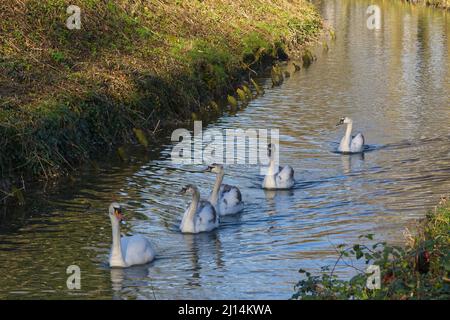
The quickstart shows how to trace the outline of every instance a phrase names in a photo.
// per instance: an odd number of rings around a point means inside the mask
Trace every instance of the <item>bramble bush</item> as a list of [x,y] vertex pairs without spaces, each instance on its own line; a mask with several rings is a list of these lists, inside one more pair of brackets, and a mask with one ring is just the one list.
[[[377,242],[369,245],[365,244],[356,244],[352,245],[342,244],[336,247],[339,256],[333,266],[325,266],[321,268],[321,272],[317,275],[302,269],[298,271],[304,276],[295,286],[296,291],[291,299],[373,299],[377,300],[386,299],[440,299],[444,300],[450,298],[450,254],[449,250],[450,238],[450,207],[446,198],[442,198],[438,207],[428,213],[425,219],[419,225],[416,237],[407,234],[408,244],[404,247],[390,245],[385,242]],[[380,267],[380,289],[368,289],[367,282],[371,274],[361,269],[361,265],[366,266],[375,265]],[[339,279],[335,272],[339,263],[356,270],[356,275],[349,280]],[[370,234],[359,237],[373,242],[374,234]]]

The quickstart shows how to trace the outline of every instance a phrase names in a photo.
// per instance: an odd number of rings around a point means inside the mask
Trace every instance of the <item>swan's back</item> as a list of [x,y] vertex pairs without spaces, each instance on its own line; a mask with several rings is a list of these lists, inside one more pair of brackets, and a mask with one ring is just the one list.
[[362,152],[364,147],[365,141],[365,139],[362,133],[358,133],[352,140],[350,146],[350,152],[355,153]]
[[273,175],[266,175],[263,182],[262,187],[265,189],[289,189],[293,186],[295,182],[294,175],[294,171],[292,167],[288,165],[283,167],[279,167],[279,172]]
[[155,251],[152,245],[148,239],[141,235],[133,235],[135,236],[123,237],[122,236],[121,241],[122,255],[124,260],[127,266],[143,264],[147,263],[153,260],[155,256]]
[[233,214],[237,213],[243,209],[243,205],[241,192],[237,187],[228,185],[226,184],[222,184],[219,191],[219,201],[218,205],[219,209],[219,214],[222,215]]
[[219,218],[214,208],[209,201],[200,200],[197,209],[195,220],[195,231],[198,232],[210,231],[218,227],[219,223]]
[[291,188],[294,184],[294,171],[292,167],[288,165],[286,165],[286,166],[282,168],[280,172],[276,175],[276,179],[277,187],[280,188]]

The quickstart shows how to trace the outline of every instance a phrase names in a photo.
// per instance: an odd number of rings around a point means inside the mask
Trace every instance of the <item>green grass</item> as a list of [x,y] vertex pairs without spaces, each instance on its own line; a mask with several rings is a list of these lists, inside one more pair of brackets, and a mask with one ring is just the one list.
[[294,53],[316,38],[322,26],[321,18],[311,4],[302,0],[273,2],[268,0],[175,1],[171,0],[139,1],[125,1],[81,0],[76,3],[81,9],[81,30],[68,30],[65,25],[67,17],[66,8],[72,2],[63,0],[11,0],[0,4],[0,128],[0,181],[22,179],[47,179],[69,172],[79,164],[136,139],[135,129],[140,129],[150,136],[156,126],[162,127],[192,118],[192,114],[201,115],[207,113],[207,107],[214,101],[236,92],[237,85],[248,76],[249,67],[255,70],[268,60]]
[[[392,300],[419,299],[437,299],[448,300],[450,296],[450,202],[447,198],[443,198],[435,209],[429,212],[418,226],[414,236],[406,232],[406,246],[393,246],[383,242],[367,244],[342,244],[337,247],[339,258],[334,266],[324,266],[319,274],[314,274],[310,271],[300,270],[302,278],[297,285],[293,299],[388,299]],[[379,265],[381,273],[381,287],[377,289],[368,289],[366,285],[368,275],[362,270],[349,280],[343,280],[338,278],[335,273],[335,268],[340,262],[348,266],[359,265]],[[374,234],[361,237],[368,241],[373,241]]]

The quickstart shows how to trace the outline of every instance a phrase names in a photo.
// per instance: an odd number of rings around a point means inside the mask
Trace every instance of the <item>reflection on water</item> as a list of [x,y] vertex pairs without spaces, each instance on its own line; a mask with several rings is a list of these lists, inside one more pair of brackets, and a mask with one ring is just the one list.
[[[421,216],[439,197],[450,189],[450,100],[449,19],[442,11],[408,6],[395,1],[316,1],[327,22],[335,27],[337,36],[327,54],[318,49],[319,60],[308,69],[295,73],[280,87],[271,89],[235,116],[224,116],[206,130],[226,128],[280,128],[281,162],[295,168],[297,182],[294,190],[278,192],[260,190],[259,169],[254,166],[228,165],[224,183],[239,185],[246,203],[245,212],[234,217],[225,217],[218,231],[199,235],[181,235],[177,227],[189,199],[176,194],[184,184],[195,182],[205,197],[213,186],[214,176],[188,171],[199,168],[174,166],[169,160],[170,144],[154,150],[144,162],[141,156],[128,164],[105,163],[98,172],[88,172],[56,192],[36,191],[27,207],[4,213],[0,237],[0,298],[103,298],[112,299],[235,298],[289,298],[298,277],[297,268],[317,269],[322,265],[335,262],[333,244],[353,241],[361,234],[376,233],[377,237],[391,241],[401,241],[401,230],[413,219]],[[123,232],[144,234],[152,239],[158,250],[158,259],[148,265],[121,270],[108,268],[107,261],[111,238],[107,207],[113,196],[126,205],[128,220]],[[333,152],[344,131],[334,125],[343,114],[354,119],[354,130],[361,130],[374,150],[363,155],[341,155]],[[374,2],[382,7],[382,30],[374,31],[366,29],[366,7]],[[66,268],[73,263],[81,268],[81,290],[68,290]]]

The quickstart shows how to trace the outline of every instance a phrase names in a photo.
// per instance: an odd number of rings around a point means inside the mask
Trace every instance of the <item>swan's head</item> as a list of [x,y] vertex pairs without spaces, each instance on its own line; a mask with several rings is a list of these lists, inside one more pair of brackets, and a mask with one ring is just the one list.
[[348,117],[342,117],[339,121],[336,126],[342,125],[344,124],[348,124],[352,123],[352,119],[351,119]]
[[205,171],[206,172],[219,173],[223,173],[224,170],[223,165],[214,163],[210,165],[209,165]]
[[195,186],[191,184],[188,184],[180,190],[180,194],[191,194],[198,193],[198,188]]
[[123,212],[121,205],[118,203],[114,202],[110,204],[109,209],[109,215],[112,221],[114,221],[121,222],[124,218],[122,211]]
[[267,148],[267,152],[269,157],[273,157],[272,156],[275,152],[275,144],[271,143],[269,144],[268,144]]

